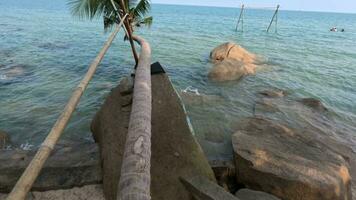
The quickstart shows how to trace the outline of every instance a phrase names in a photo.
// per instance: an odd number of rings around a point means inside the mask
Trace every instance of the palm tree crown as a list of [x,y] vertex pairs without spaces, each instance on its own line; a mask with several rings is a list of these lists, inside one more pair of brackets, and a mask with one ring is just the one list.
[[[91,19],[102,16],[104,17],[104,26],[105,30],[111,28],[119,18],[118,13],[115,12],[115,9],[110,0],[69,0],[69,6],[70,4],[72,14],[81,18],[87,18]],[[119,12],[129,15],[128,20],[131,27],[139,27],[142,25],[151,26],[153,19],[152,17],[145,17],[150,10],[150,0],[123,0],[124,6],[125,7],[121,8],[119,0],[113,0],[113,2],[118,9],[119,7]]]

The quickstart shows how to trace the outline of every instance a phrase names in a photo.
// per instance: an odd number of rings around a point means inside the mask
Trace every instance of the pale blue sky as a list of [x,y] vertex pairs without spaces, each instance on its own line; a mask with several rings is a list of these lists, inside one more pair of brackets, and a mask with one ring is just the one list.
[[[281,9],[290,10],[296,10],[317,11],[340,12],[356,13],[356,0],[245,0],[243,4],[248,5],[256,7],[261,7],[259,6],[266,7],[274,6],[277,4],[281,4]],[[241,5],[242,1],[234,0],[151,0],[152,3],[174,4],[193,5],[217,6],[228,7],[237,7]]]

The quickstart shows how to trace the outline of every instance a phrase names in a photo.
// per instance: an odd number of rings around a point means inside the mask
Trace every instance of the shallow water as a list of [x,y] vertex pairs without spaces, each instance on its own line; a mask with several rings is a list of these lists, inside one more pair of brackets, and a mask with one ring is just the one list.
[[[203,103],[196,104],[185,101],[190,118],[195,129],[195,134],[210,158],[231,156],[230,136],[233,124],[245,117],[251,116],[258,91],[276,87],[288,91],[291,97],[317,97],[330,109],[340,126],[355,130],[356,116],[356,63],[356,15],[350,14],[280,11],[278,33],[266,33],[266,29],[273,14],[273,10],[246,10],[244,33],[234,31],[238,9],[184,6],[153,5],[154,25],[149,29],[142,29],[138,32],[150,41],[153,51],[153,61],[160,61],[166,68],[178,91],[191,87],[203,95]],[[56,0],[51,2],[40,0],[34,2],[27,0],[2,0],[0,4],[0,129],[10,133],[15,146],[25,143],[38,145],[49,131],[80,79],[108,36],[104,33],[100,19],[91,22],[76,19],[71,16],[64,1]],[[90,122],[110,89],[116,85],[121,78],[132,70],[133,61],[128,44],[124,42],[120,34],[107,54],[82,100],[65,133],[64,138],[90,140]],[[250,51],[266,59],[266,64],[260,67],[256,75],[247,77],[241,80],[222,83],[211,82],[206,76],[211,66],[208,59],[210,51],[216,46],[227,41],[237,42]],[[334,33],[328,31],[333,26],[343,28],[347,31]]]

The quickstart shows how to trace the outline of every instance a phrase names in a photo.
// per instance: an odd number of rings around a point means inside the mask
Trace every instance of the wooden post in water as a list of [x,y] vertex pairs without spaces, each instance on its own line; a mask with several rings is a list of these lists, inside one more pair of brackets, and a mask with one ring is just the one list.
[[275,32],[277,32],[278,15],[279,10],[280,6],[281,5],[277,5],[276,11],[275,12],[267,29],[267,31],[268,33],[273,22],[274,20],[275,22]]
[[242,27],[242,33],[244,29],[244,4],[242,4],[239,17],[236,27],[236,32],[238,29],[238,27],[241,21]]
[[64,110],[55,123],[45,140],[41,145],[39,149],[30,163],[27,167],[9,195],[8,195],[6,200],[24,200],[27,194],[30,190],[33,184],[40,173],[46,160],[47,160],[68,123],[75,109],[78,104],[80,99],[88,85],[94,74],[99,64],[103,58],[105,54],[111,45],[113,41],[124,21],[128,15],[125,15],[122,19],[120,23],[115,29],[106,42],[100,52],[91,64],[86,74],[77,87],[74,91],[71,97]]
[[151,200],[150,192],[151,178],[150,172],[151,164],[151,116],[152,102],[151,79],[151,50],[149,44],[144,39],[137,36],[133,36],[133,39],[141,45],[141,51],[135,75],[134,89],[132,107],[128,131],[122,164],[117,200]]

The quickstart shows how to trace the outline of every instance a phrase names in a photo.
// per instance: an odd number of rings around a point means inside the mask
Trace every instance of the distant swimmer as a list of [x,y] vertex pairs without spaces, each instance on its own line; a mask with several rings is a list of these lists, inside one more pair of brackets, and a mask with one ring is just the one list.
[[341,32],[345,32],[345,29],[341,29]]
[[329,30],[332,32],[337,32],[339,30],[335,27],[334,27]]

